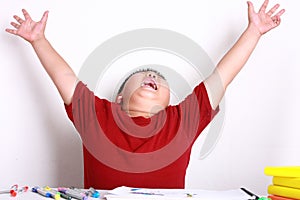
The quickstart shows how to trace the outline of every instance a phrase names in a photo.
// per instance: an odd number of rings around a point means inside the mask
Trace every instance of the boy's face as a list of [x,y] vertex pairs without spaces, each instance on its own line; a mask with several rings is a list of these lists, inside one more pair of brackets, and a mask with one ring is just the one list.
[[144,72],[140,72],[136,73],[129,78],[125,84],[123,89],[117,98],[117,102],[122,103],[122,109],[129,112],[133,111],[143,113],[154,114],[161,110],[166,108],[169,104],[170,98],[170,90],[167,81],[157,73],[150,71],[146,71]]

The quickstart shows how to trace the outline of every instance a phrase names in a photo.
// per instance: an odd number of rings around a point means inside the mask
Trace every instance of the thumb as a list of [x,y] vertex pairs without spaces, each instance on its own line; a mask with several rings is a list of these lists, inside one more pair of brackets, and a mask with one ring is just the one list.
[[252,2],[248,1],[247,1],[248,9],[248,14],[250,14],[254,12],[254,8]]
[[45,11],[41,19],[41,22],[44,24],[46,24],[48,17],[48,15],[49,11]]

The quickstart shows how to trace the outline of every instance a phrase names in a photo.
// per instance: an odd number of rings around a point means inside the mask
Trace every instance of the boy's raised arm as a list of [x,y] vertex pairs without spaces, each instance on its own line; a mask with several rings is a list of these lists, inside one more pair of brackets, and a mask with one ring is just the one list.
[[256,13],[253,6],[252,2],[248,1],[248,26],[233,46],[224,56],[217,65],[214,71],[204,82],[209,94],[210,100],[213,108],[217,107],[221,100],[227,87],[242,68],[245,64],[256,46],[261,36],[272,29],[278,26],[281,21],[280,16],[286,11],[283,9],[281,10],[275,14],[274,14],[279,7],[279,4],[277,4],[271,8],[267,13],[266,10],[268,4],[268,0],[265,0],[259,11]]
[[48,16],[48,11],[44,12],[43,16],[40,21],[37,22],[33,21],[27,11],[24,8],[22,11],[25,19],[23,19],[18,16],[14,16],[16,22],[11,22],[11,25],[16,29],[6,29],[7,32],[21,37],[30,43],[35,51],[41,63],[52,80],[57,88],[64,102],[67,104],[71,103],[73,94],[77,80],[77,77],[73,71],[63,58],[57,53],[46,38],[44,33]]

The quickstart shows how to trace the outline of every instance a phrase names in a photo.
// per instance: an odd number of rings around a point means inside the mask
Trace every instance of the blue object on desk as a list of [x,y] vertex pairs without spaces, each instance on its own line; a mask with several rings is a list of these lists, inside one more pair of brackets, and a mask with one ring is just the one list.
[[45,191],[39,187],[37,186],[32,188],[32,192],[38,193],[39,194],[45,197],[46,197],[50,198],[51,196],[51,194],[49,192]]

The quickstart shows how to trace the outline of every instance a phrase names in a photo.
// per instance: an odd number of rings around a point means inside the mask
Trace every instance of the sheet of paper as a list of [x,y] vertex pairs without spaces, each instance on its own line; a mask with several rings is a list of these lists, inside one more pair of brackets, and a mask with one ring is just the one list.
[[187,199],[210,200],[246,200],[250,199],[250,196],[246,194],[246,193],[239,189],[218,191],[214,190],[187,189],[156,189],[134,188],[122,186],[110,191],[106,196],[107,199],[146,199],[167,199],[174,200]]

